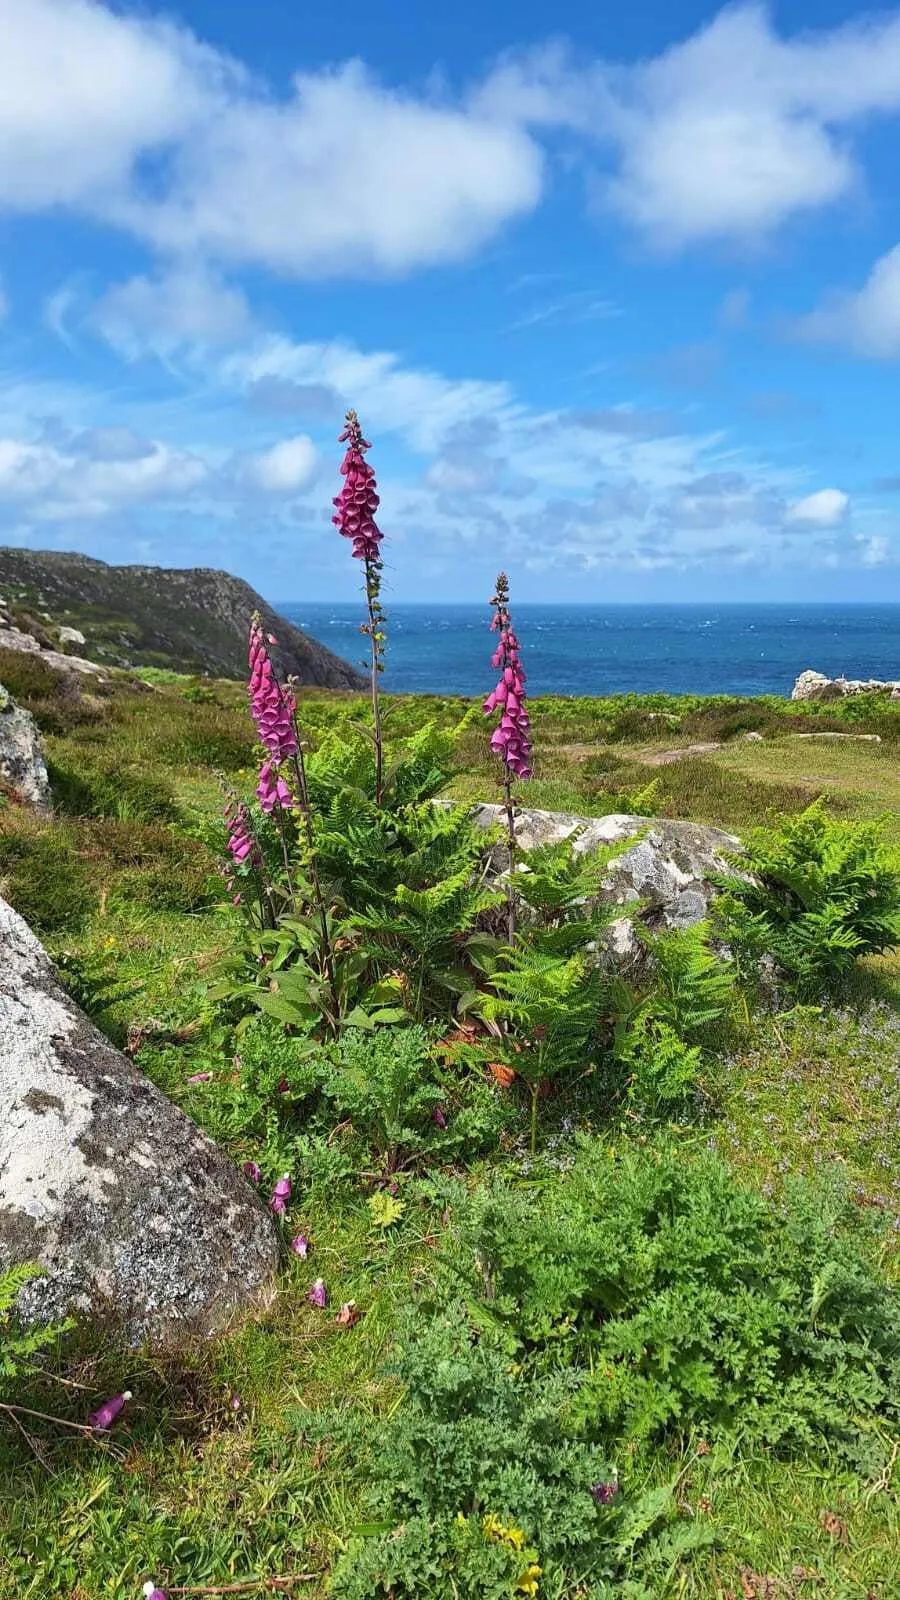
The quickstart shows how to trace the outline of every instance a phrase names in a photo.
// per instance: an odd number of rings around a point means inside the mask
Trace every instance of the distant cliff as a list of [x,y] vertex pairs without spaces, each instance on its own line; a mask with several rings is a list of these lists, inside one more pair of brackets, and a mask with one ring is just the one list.
[[75,630],[78,654],[110,666],[158,666],[195,674],[242,678],[247,670],[247,632],[253,611],[260,611],[265,629],[279,641],[274,654],[284,674],[296,677],[301,684],[342,689],[359,689],[365,681],[351,665],[277,615],[247,583],[223,571],[211,569],[164,569],[151,566],[113,566],[81,555],[0,547],[0,600],[16,625],[38,637],[43,645],[58,648],[61,628],[64,642],[73,643],[66,630]]

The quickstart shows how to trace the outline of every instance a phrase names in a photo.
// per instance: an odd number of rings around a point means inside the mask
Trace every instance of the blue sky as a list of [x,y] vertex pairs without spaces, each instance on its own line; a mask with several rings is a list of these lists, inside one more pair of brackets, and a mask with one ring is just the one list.
[[520,600],[900,599],[900,188],[896,181],[900,101],[900,8],[863,13],[835,0],[714,8],[685,0],[612,7],[460,0],[450,8],[371,0],[329,7],[272,0],[186,0],[166,10],[87,0],[0,0],[0,542],[87,552],[107,560],[229,567],[275,600],[351,598],[357,575],[330,520],[344,407],[360,410],[381,487],[389,594],[399,600],[480,600],[503,565]]

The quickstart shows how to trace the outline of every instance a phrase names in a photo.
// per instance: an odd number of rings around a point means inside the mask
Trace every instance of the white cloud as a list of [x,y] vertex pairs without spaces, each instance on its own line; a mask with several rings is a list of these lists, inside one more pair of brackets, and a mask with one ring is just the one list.
[[578,137],[595,139],[602,152],[595,190],[602,207],[614,209],[656,246],[667,250],[712,240],[735,240],[753,246],[790,217],[833,203],[857,186],[861,176],[850,140],[866,117],[900,110],[900,15],[856,19],[839,28],[784,37],[776,32],[766,7],[752,3],[729,6],[688,38],[636,66],[602,61],[585,66],[545,48],[500,67],[481,91],[485,103],[530,125],[565,125]]
[[99,440],[99,453],[93,455],[78,438],[60,445],[0,437],[0,502],[28,504],[30,515],[39,521],[103,518],[123,507],[156,501],[177,500],[197,489],[207,477],[208,466],[194,454],[159,442],[148,443],[141,453],[122,451],[122,441]]
[[263,489],[273,493],[286,495],[298,492],[310,485],[317,475],[319,460],[315,445],[309,436],[302,434],[279,442],[268,451],[256,457],[251,464],[251,473],[256,483]]
[[90,313],[90,323],[121,353],[133,359],[149,350],[168,356],[185,344],[207,345],[230,342],[249,333],[253,324],[244,293],[220,280],[208,270],[193,264],[178,266],[154,278],[140,275],[110,288]]
[[850,496],[843,491],[833,488],[826,488],[810,494],[793,504],[786,513],[786,522],[791,523],[827,528],[836,526],[845,520],[850,504]]
[[855,542],[859,548],[861,564],[865,567],[870,568],[882,566],[888,564],[892,557],[892,550],[891,543],[887,536],[878,534],[857,536]]
[[798,321],[794,329],[800,337],[817,342],[833,343],[871,357],[886,359],[900,357],[900,244],[876,262],[865,284],[856,292],[839,291],[831,294],[820,307]]
[[211,97],[224,91],[230,68],[224,59],[199,45],[188,33],[165,23],[119,15],[92,0],[0,0],[0,149],[0,203],[23,211],[68,204],[101,211],[130,183],[137,160],[170,147],[201,120]]
[[252,396],[261,381],[275,379],[326,386],[357,407],[367,427],[400,432],[419,450],[436,450],[444,435],[457,423],[475,416],[502,414],[516,409],[509,384],[477,380],[452,380],[430,370],[405,366],[394,352],[361,350],[347,341],[299,344],[277,336],[265,336],[243,349],[226,354],[218,369],[218,380]]
[[536,205],[543,177],[541,151],[523,127],[463,103],[398,91],[375,82],[360,62],[294,77],[289,95],[276,97],[235,63],[172,24],[115,13],[97,0],[0,0],[0,149],[0,205],[24,211],[67,205],[128,229],[168,253],[264,264],[297,275],[399,273],[424,264],[462,259],[507,221]]
[[610,86],[616,108],[606,122],[621,150],[622,166],[608,193],[620,211],[657,242],[668,247],[721,236],[755,240],[794,214],[832,202],[852,189],[858,174],[846,137],[851,125],[864,115],[900,109],[900,15],[855,20],[834,30],[779,38],[764,7],[752,4],[727,9],[689,39]]

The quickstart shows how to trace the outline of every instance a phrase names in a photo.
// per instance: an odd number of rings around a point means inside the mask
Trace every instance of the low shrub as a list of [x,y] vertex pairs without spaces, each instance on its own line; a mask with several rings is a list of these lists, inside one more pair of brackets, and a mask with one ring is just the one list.
[[579,1381],[567,1409],[587,1437],[611,1450],[690,1429],[741,1435],[781,1448],[836,1449],[859,1461],[879,1458],[877,1419],[900,1415],[900,1309],[889,1286],[869,1264],[852,1230],[859,1225],[848,1199],[838,1191],[789,1186],[780,1205],[741,1185],[721,1160],[710,1155],[687,1161],[669,1148],[612,1159],[603,1147],[585,1143],[572,1169],[527,1195],[502,1182],[473,1206],[472,1222],[464,1233],[466,1258],[479,1262],[477,1326],[529,1375],[549,1377],[566,1369]]
[[719,903],[717,915],[722,933],[746,964],[768,954],[774,959],[789,988],[803,999],[840,989],[859,958],[900,944],[900,873],[896,853],[886,846],[881,823],[837,821],[829,817],[820,801],[773,829],[756,829],[747,837],[745,853],[735,860],[741,872],[722,880],[727,893]]

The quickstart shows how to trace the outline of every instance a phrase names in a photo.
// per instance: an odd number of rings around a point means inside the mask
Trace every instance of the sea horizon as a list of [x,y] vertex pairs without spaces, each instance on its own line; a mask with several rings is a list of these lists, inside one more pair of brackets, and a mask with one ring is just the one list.
[[[757,602],[736,600],[721,602],[525,602],[515,608],[531,694],[714,693],[750,696],[766,693],[789,695],[797,676],[809,667],[833,677],[900,679],[900,602]],[[490,675],[490,607],[457,600],[438,604],[406,601],[390,603],[384,688],[389,692],[476,695],[488,691]],[[276,609],[294,624],[354,664],[365,665],[360,629],[363,616],[358,600],[329,602],[274,602]]]

